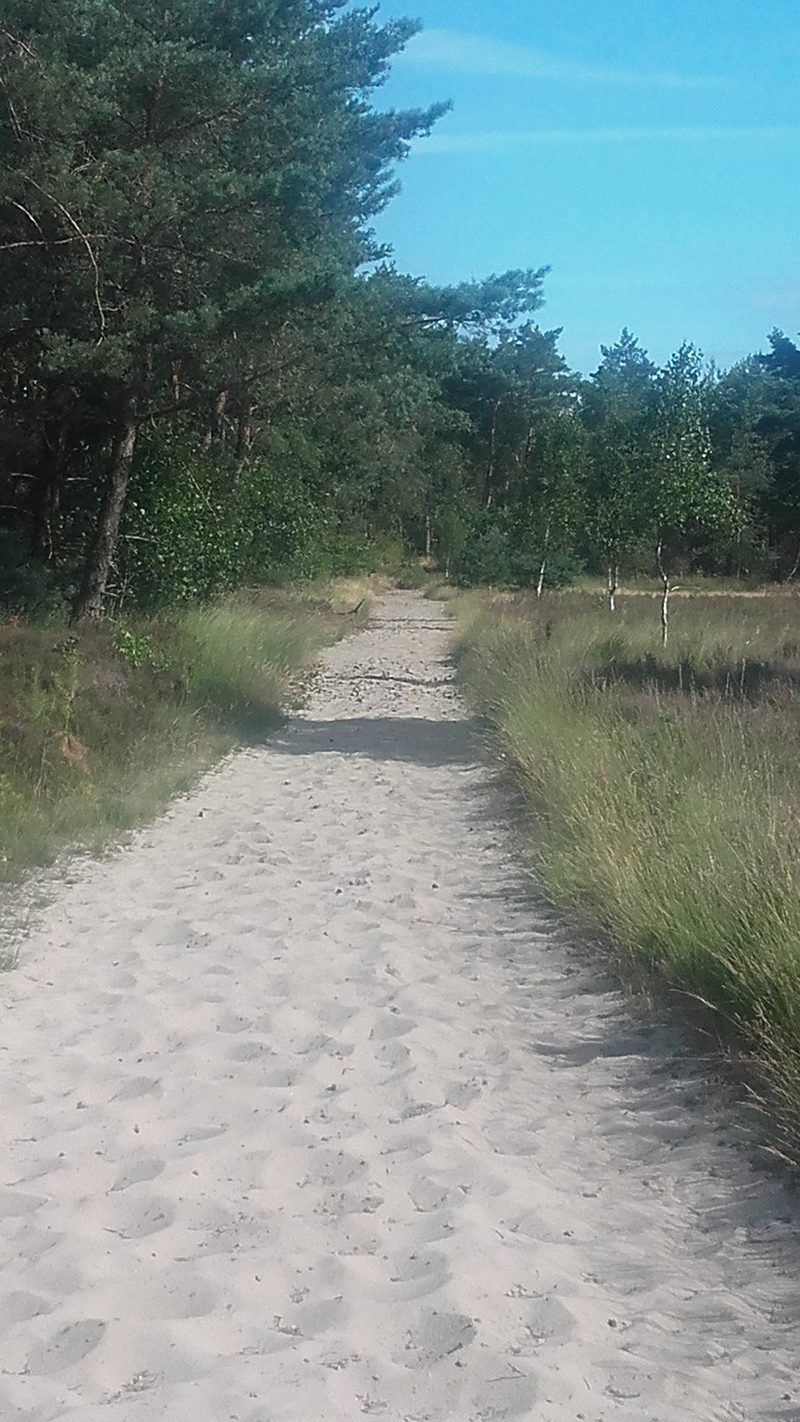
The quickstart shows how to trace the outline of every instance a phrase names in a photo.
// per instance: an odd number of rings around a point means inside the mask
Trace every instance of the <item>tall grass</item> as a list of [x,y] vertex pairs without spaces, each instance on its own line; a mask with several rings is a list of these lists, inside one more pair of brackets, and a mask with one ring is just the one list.
[[359,584],[330,584],[240,595],[224,603],[153,620],[91,626],[74,635],[65,627],[32,627],[13,619],[0,628],[0,883],[14,883],[31,867],[50,863],[65,847],[96,848],[159,812],[174,794],[189,787],[201,772],[240,741],[259,736],[277,724],[296,677],[320,646],[354,625],[352,610],[368,591]]
[[800,603],[792,597],[697,596],[674,605],[671,644],[662,650],[655,606],[649,599],[630,599],[612,616],[597,598],[571,592],[544,598],[472,599],[462,607],[463,629],[459,657],[463,680],[480,707],[491,717],[515,762],[535,818],[534,851],[542,882],[549,895],[616,944],[623,959],[710,1006],[724,1032],[745,1051],[770,1097],[780,1132],[780,1148],[796,1162],[800,1154]]

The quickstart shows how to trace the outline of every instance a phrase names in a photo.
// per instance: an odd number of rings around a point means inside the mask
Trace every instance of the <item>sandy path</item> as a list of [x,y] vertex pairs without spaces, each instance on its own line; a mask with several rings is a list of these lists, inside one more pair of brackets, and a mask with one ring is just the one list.
[[709,1422],[713,1419],[800,1419],[800,1238],[796,1208],[777,1186],[754,1174],[691,1100],[700,1078],[666,1030],[633,1024],[613,987],[578,962],[553,925],[532,907],[502,841],[476,737],[451,686],[441,608],[412,594],[392,594],[369,631],[329,651],[307,711],[264,749],[237,756],[116,858],[79,866],[24,947],[21,969],[3,980],[0,1233],[0,1417],[6,1419],[208,1422],[314,1422],[373,1415],[395,1422],[519,1418],[547,1422]]

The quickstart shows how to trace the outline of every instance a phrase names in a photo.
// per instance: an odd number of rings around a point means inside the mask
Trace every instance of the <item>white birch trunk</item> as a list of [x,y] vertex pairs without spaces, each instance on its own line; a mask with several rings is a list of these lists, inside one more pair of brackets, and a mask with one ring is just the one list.
[[548,521],[545,534],[543,555],[536,592],[537,599],[541,598],[543,590],[547,561],[547,556],[550,533],[550,521]]
[[609,562],[608,567],[608,579],[607,583],[608,591],[609,610],[613,613],[616,609],[616,594],[618,589],[619,567],[613,562]]

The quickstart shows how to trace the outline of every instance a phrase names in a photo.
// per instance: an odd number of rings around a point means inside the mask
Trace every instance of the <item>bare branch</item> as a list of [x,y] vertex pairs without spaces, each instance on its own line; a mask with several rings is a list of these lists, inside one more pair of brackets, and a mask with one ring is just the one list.
[[[20,241],[0,244],[0,251],[7,252],[21,249],[34,248],[39,248],[50,245],[45,238],[42,240],[36,240]],[[78,239],[64,239],[52,245],[64,245]]]
[[22,137],[22,128],[6,85],[1,75],[0,78],[0,88],[2,89],[8,109],[14,135],[17,141],[21,143]]
[[29,175],[25,175],[28,182],[48,200],[53,203],[77,234],[85,247],[94,272],[94,295],[99,318],[100,333],[97,345],[101,344],[105,337],[106,319],[100,295],[100,271],[94,250],[88,237],[76,220],[64,205],[53,195],[47,192]]
[[0,251],[8,251],[17,250],[23,248],[36,248],[69,245],[81,240],[79,237],[68,237],[61,239],[47,239],[22,241],[0,244]]
[[208,113],[195,115],[192,119],[181,122],[177,122],[163,130],[160,141],[165,142],[175,138],[182,138],[227,119],[240,120],[257,105],[258,100],[255,96],[242,103],[231,103],[216,111]]
[[5,27],[1,27],[0,32],[11,44],[16,46],[27,54],[29,58],[34,59],[36,58],[35,52],[21,39],[9,31]]
[[15,200],[9,199],[10,203],[27,217],[37,230],[44,238],[44,233],[36,217],[23,205]]

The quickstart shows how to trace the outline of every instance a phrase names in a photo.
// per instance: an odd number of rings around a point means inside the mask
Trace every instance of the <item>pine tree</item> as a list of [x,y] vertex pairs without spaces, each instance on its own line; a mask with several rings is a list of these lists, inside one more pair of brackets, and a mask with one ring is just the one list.
[[40,542],[64,467],[105,445],[106,463],[74,612],[76,619],[100,614],[140,426],[208,402],[211,391],[254,380],[264,339],[296,306],[326,300],[338,272],[349,272],[372,251],[366,224],[393,192],[392,168],[415,134],[427,132],[440,111],[377,114],[369,103],[391,56],[416,30],[410,21],[377,26],[370,11],[339,12],[344,5],[302,0],[183,0],[167,8],[150,0],[70,0],[8,0],[2,25],[0,248],[4,261],[5,403],[18,430],[35,411],[37,435],[19,437],[33,474],[32,523]]

